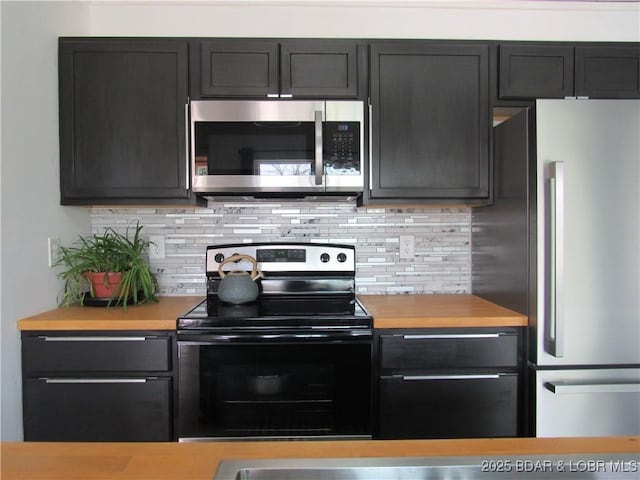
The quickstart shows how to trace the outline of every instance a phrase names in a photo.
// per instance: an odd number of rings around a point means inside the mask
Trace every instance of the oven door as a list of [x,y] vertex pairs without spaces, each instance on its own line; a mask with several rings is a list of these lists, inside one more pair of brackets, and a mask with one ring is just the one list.
[[260,192],[269,193],[338,191],[359,192],[363,189],[362,153],[363,103],[355,101],[290,101],[205,100],[191,102],[191,152],[193,177],[192,188],[196,193],[231,193]]
[[354,335],[344,332],[295,334],[179,335],[179,441],[288,438],[371,438],[371,330]]

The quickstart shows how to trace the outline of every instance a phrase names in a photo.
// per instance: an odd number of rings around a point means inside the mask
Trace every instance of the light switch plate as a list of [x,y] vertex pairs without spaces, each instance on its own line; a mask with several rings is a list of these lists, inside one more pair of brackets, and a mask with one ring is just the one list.
[[150,235],[149,240],[151,243],[149,247],[149,259],[165,259],[165,239],[164,235]]
[[48,266],[51,267],[59,260],[60,256],[59,250],[61,245],[61,240],[57,237],[50,237],[46,240],[48,240]]

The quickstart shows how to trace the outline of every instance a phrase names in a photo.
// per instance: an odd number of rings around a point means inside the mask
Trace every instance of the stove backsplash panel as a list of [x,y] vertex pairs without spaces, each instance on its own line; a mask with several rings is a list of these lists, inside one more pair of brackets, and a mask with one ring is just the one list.
[[[357,207],[352,203],[273,202],[239,203],[210,202],[208,208],[93,208],[91,213],[92,231],[100,234],[107,226],[124,233],[127,226],[140,222],[145,237],[160,236],[164,238],[166,257],[149,259],[159,281],[160,296],[205,295],[205,251],[208,244],[283,241],[346,243],[356,247],[356,284],[358,294],[442,293],[471,293],[471,208],[389,208]],[[414,255],[410,258],[400,258],[400,236],[414,236]]]

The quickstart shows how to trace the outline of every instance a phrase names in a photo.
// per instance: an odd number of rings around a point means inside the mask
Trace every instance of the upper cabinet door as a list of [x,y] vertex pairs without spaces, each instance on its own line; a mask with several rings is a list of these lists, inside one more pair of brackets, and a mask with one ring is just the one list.
[[640,44],[586,44],[564,43],[558,44],[536,43],[509,43],[500,45],[499,64],[499,97],[505,99],[524,99],[578,97],[599,98],[640,98]]
[[287,98],[291,97],[308,98],[355,98],[358,94],[358,43],[352,40],[312,39],[279,40],[275,39],[211,39],[194,42],[191,70],[192,98],[215,97]]
[[199,64],[200,92],[202,96],[208,96],[265,97],[279,94],[279,43],[274,40],[214,39],[200,41],[200,60]]
[[281,94],[297,97],[355,98],[358,93],[357,46],[356,42],[348,40],[297,40],[293,41],[282,41],[281,46]]
[[572,45],[501,45],[499,57],[499,94],[501,98],[562,98],[573,95],[574,69],[574,50]]
[[488,74],[488,45],[475,43],[451,44],[424,41],[372,42],[370,51],[371,71],[371,172],[370,199],[430,199],[436,201],[459,199],[466,200],[487,199],[489,194],[489,138],[490,128]]
[[99,204],[186,199],[190,198],[186,137],[186,117],[188,57],[188,42],[159,39],[97,39],[61,38],[59,45],[60,146],[61,204]]
[[591,98],[640,98],[640,45],[633,46],[577,46],[575,50],[576,62],[576,74],[575,95],[580,96],[587,96]]

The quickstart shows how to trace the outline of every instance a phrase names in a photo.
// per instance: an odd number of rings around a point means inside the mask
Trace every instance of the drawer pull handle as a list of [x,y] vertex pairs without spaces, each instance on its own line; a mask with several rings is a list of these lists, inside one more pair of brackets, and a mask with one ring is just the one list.
[[460,380],[483,379],[499,379],[502,374],[470,374],[468,375],[427,375],[405,376],[401,376],[403,381],[419,381],[442,380]]
[[123,336],[122,337],[116,336],[111,337],[105,336],[85,336],[81,337],[67,336],[41,336],[37,338],[42,339],[47,342],[105,342],[128,341],[145,341],[148,337],[137,337],[131,336],[127,337]]
[[144,378],[84,378],[80,379],[70,378],[44,378],[43,380],[48,384],[121,384],[144,383],[148,380]]
[[610,383],[577,384],[555,383],[549,382],[544,385],[546,389],[555,394],[575,394],[608,393],[640,393],[640,383]]
[[421,334],[414,335],[403,335],[404,340],[434,339],[470,339],[493,338],[497,338],[505,334],[499,333],[489,333],[485,334],[428,334],[420,335]]

